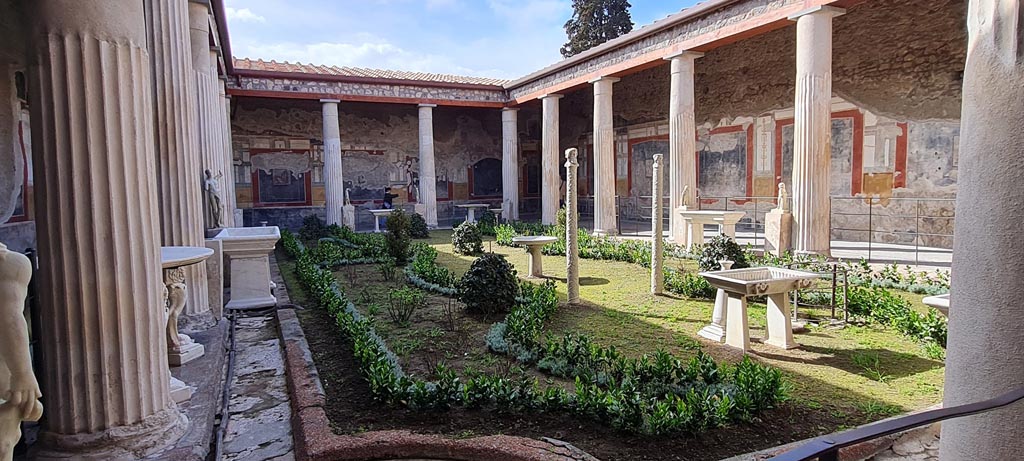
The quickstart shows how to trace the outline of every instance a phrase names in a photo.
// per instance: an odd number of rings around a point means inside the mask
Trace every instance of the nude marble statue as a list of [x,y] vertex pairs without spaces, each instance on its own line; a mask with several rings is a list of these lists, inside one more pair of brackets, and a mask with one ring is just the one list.
[[224,175],[219,172],[215,177],[210,170],[205,170],[204,192],[206,193],[206,200],[208,212],[210,216],[210,228],[214,229],[223,227],[223,208],[219,185],[219,179]]
[[8,249],[0,242],[0,461],[11,461],[13,450],[21,436],[20,426],[23,421],[38,421],[42,415],[41,392],[33,372],[29,352],[28,328],[23,315],[28,286],[32,273],[31,262],[26,256]]

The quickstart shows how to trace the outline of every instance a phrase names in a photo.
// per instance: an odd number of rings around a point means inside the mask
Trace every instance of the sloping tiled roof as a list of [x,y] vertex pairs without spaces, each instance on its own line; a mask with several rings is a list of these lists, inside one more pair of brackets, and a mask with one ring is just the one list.
[[291,73],[371,78],[407,80],[428,82],[479,85],[501,86],[509,82],[508,80],[490,78],[416,72],[374,69],[354,67],[344,67],[297,63],[257,60],[234,58],[234,68],[240,70],[250,70]]

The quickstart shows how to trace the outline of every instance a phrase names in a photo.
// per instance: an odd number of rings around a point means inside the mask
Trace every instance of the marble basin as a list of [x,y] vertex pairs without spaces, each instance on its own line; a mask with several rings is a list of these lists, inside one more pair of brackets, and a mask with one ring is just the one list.
[[772,267],[755,267],[753,268],[734,269],[725,271],[703,272],[698,274],[705,277],[711,285],[729,292],[749,296],[786,292],[810,287],[819,275],[813,273],[788,269]]
[[541,250],[543,246],[559,240],[555,237],[551,236],[517,236],[512,239],[512,243],[526,246],[529,256],[529,278],[539,278],[543,277],[542,257]]
[[922,302],[927,305],[936,309],[944,315],[948,317],[950,305],[950,293],[933,296],[923,298]]
[[222,241],[224,254],[230,263],[231,297],[225,308],[232,309],[255,309],[275,306],[278,302],[271,292],[272,281],[270,277],[269,256],[280,237],[279,227],[274,226],[264,227],[228,228],[221,231],[215,238]]

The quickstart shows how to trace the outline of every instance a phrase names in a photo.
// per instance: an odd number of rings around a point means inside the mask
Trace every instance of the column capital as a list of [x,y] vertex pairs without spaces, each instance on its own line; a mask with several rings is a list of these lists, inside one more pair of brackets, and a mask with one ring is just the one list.
[[787,19],[794,21],[803,16],[814,14],[825,15],[832,17],[840,16],[846,13],[846,9],[829,6],[817,6],[815,7],[809,8],[790,15]]
[[332,103],[336,104],[341,102],[340,99],[334,99],[324,98],[326,99],[321,99],[319,100],[320,102],[325,104]]
[[538,99],[544,100],[545,99],[556,99],[556,100],[561,98],[565,96],[563,94],[553,93],[549,93],[538,97]]
[[606,76],[602,76],[589,80],[588,83],[593,84],[600,82],[606,81],[611,83],[615,83],[621,80],[621,79],[617,77]]
[[664,60],[687,59],[694,60],[704,56],[704,53],[695,51],[688,50],[684,50],[668,55],[663,58]]
[[437,104],[421,103],[417,105],[419,106],[417,107],[424,108],[432,108],[437,107]]

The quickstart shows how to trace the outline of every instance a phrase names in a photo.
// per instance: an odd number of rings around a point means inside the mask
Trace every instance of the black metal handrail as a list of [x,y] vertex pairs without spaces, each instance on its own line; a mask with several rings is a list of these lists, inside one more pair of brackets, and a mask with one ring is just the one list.
[[876,422],[847,431],[818,437],[794,449],[768,459],[768,461],[807,461],[811,460],[826,461],[836,461],[840,449],[888,435],[945,420],[982,413],[1003,407],[1024,399],[1024,387],[1022,387],[988,400],[957,406],[926,411],[893,419]]

